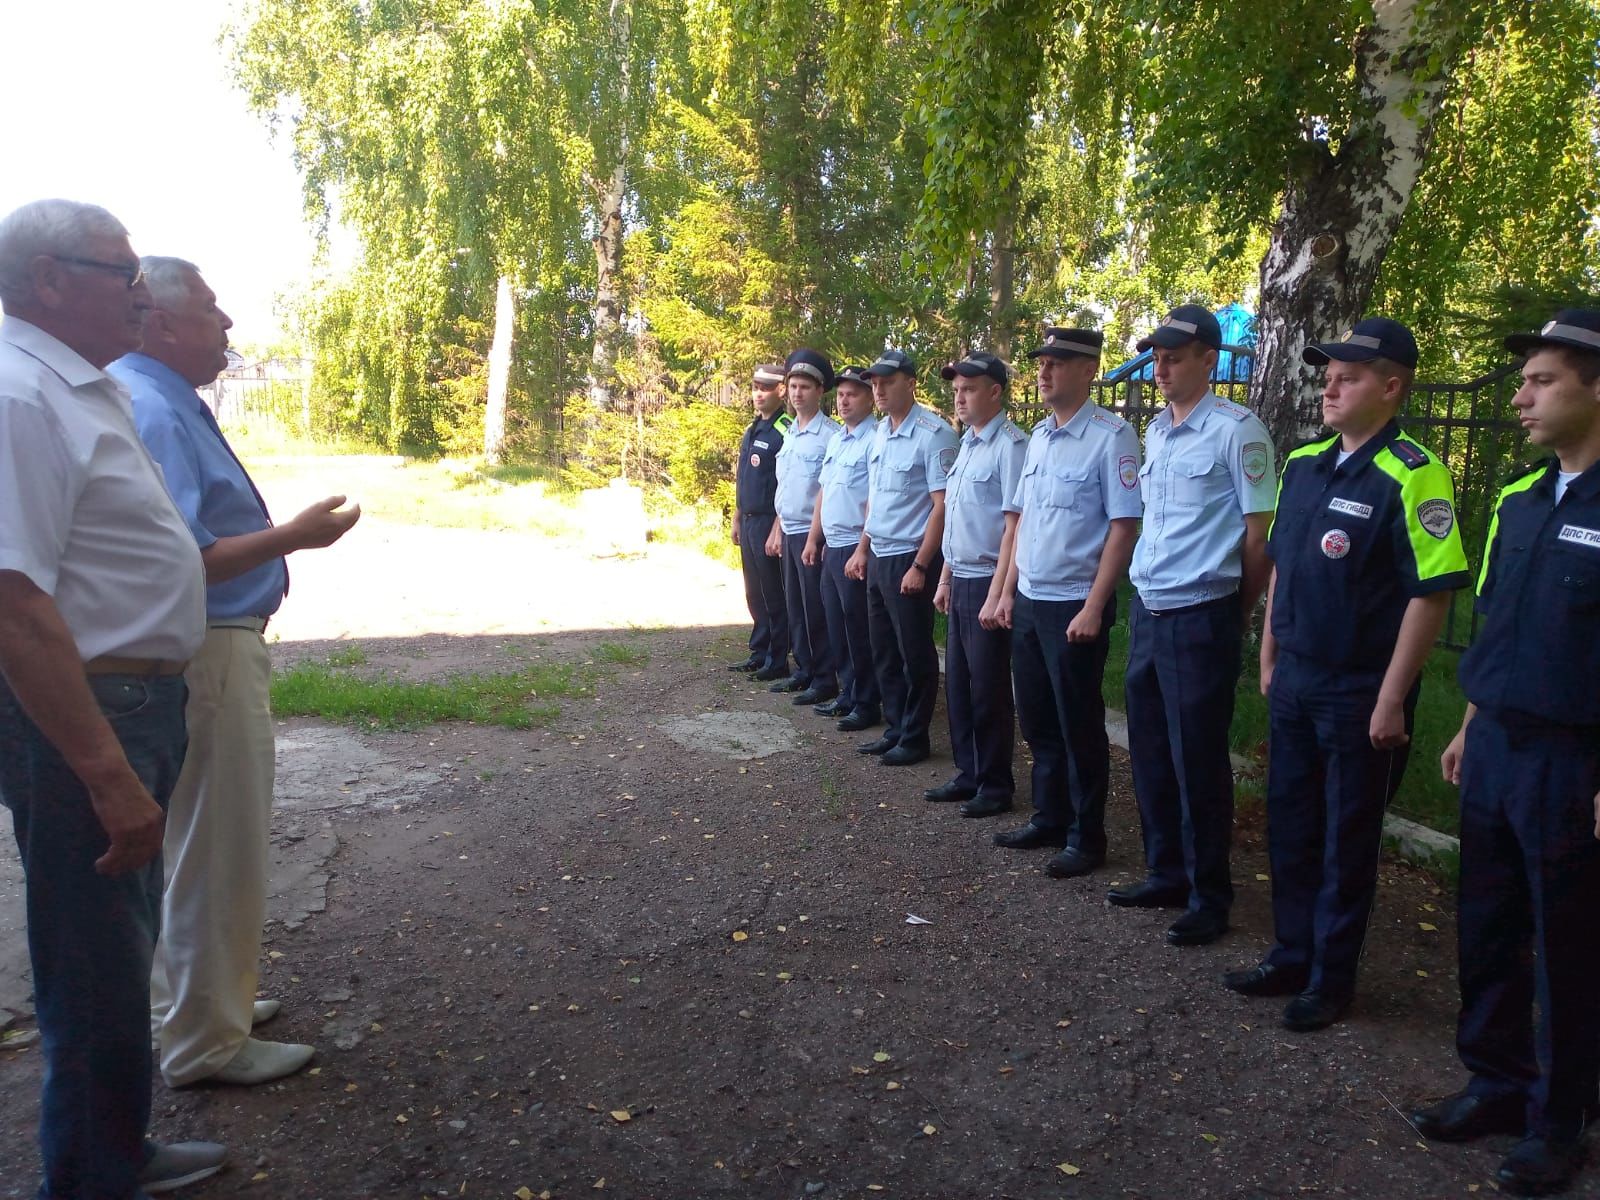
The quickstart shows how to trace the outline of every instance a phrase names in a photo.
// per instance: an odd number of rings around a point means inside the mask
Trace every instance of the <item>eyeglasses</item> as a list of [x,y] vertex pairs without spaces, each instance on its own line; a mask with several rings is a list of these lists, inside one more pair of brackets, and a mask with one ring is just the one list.
[[123,276],[126,281],[126,285],[130,290],[138,286],[145,278],[141,264],[137,262],[131,264],[110,262],[58,254],[51,256],[60,261],[77,265],[111,272]]

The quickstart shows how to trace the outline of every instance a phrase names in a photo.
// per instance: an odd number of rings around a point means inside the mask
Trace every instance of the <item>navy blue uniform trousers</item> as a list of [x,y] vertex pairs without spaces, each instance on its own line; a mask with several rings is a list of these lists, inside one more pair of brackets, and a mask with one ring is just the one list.
[[1529,1133],[1567,1137],[1581,1130],[1585,1110],[1600,1102],[1600,958],[1594,924],[1600,909],[1600,842],[1594,837],[1594,797],[1600,789],[1600,726],[1560,726],[1480,709],[1468,727],[1461,773],[1461,862],[1458,937],[1462,1002],[1456,1038],[1460,1055],[1473,1077],[1468,1090],[1480,1096],[1525,1096]]
[[821,588],[822,565],[808,567],[803,564],[802,557],[808,534],[783,534],[782,557],[785,601],[789,622],[789,639],[796,665],[794,675],[811,687],[831,691],[836,688],[835,668],[829,641]]
[[[1350,996],[1376,892],[1384,816],[1409,759],[1409,745],[1392,750],[1375,750],[1370,741],[1370,723],[1382,676],[1329,666],[1284,652],[1273,669],[1269,700],[1268,844],[1271,866],[1275,943],[1266,959],[1275,965],[1309,972],[1309,989],[1340,998]],[[1415,685],[1405,701],[1406,730],[1410,734],[1420,687]]]
[[1015,722],[1011,674],[1012,630],[984,629],[978,618],[991,588],[993,576],[970,579],[952,577],[949,596],[945,671],[947,706],[953,758],[959,772],[954,782],[963,788],[994,797],[1010,798],[1016,790],[1013,771]]
[[939,665],[933,636],[934,612],[932,600],[943,557],[933,553],[921,592],[911,596],[901,595],[900,584],[915,558],[915,552],[889,556],[868,555],[868,605],[870,642],[886,723],[884,737],[911,750],[926,750],[929,745],[929,729],[937,695]]
[[879,690],[872,660],[868,622],[866,581],[847,578],[844,568],[857,547],[853,546],[837,548],[825,547],[823,553],[822,595],[830,644],[838,669],[841,702],[875,720],[880,712]]
[[766,555],[765,545],[776,517],[771,513],[740,515],[740,541],[741,561],[747,604],[754,624],[749,643],[752,656],[762,660],[762,665],[787,667],[790,643],[787,612],[784,597],[782,564],[780,558]]
[[1109,785],[1109,749],[1102,687],[1111,626],[1115,623],[1115,600],[1106,606],[1100,638],[1072,644],[1066,638],[1066,629],[1085,602],[1034,600],[1018,592],[1014,603],[1012,662],[1019,727],[1033,755],[1032,792],[1035,825],[1066,833],[1067,844],[1095,858],[1104,858],[1106,844],[1104,817]]
[[1132,602],[1129,652],[1125,686],[1133,779],[1141,819],[1149,879],[1161,887],[1189,887],[1189,909],[1227,915],[1233,898],[1229,861],[1234,799],[1229,739],[1242,646],[1243,616],[1237,595],[1161,614],[1151,613],[1136,594]]

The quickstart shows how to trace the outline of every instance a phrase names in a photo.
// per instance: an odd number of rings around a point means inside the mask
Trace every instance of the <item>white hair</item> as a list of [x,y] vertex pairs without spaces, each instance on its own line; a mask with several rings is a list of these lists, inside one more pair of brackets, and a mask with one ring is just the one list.
[[184,259],[168,256],[142,256],[140,262],[146,283],[152,294],[156,307],[170,312],[182,307],[188,300],[201,273],[196,265]]
[[99,236],[126,236],[127,230],[110,212],[98,206],[62,199],[42,199],[22,206],[0,220],[0,301],[8,306],[26,304],[34,298],[28,266],[39,255],[67,255],[80,253],[90,239]]

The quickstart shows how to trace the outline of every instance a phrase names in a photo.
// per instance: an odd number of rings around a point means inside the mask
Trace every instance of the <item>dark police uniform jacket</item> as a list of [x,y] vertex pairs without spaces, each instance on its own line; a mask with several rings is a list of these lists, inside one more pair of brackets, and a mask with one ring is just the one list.
[[770,420],[758,415],[747,428],[741,441],[736,476],[736,505],[741,515],[775,515],[776,459],[792,420],[787,412],[781,410]]
[[1558,465],[1553,459],[1511,483],[1499,494],[1490,527],[1478,587],[1477,607],[1483,618],[1475,640],[1460,662],[1459,679],[1466,697],[1479,708],[1562,725],[1600,725],[1600,463],[1592,466],[1569,484],[1560,504],[1554,502]]
[[1339,465],[1339,434],[1298,447],[1285,460],[1268,548],[1278,573],[1272,603],[1272,632],[1283,651],[1380,682],[1393,654],[1406,607],[1412,598],[1468,585],[1470,577],[1455,516],[1453,481],[1446,467],[1391,422]]

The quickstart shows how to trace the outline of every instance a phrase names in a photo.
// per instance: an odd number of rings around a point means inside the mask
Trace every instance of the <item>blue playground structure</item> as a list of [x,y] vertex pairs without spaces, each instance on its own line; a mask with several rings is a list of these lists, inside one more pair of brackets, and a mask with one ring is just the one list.
[[[1245,382],[1249,380],[1253,364],[1253,349],[1255,341],[1254,314],[1238,303],[1230,303],[1215,312],[1221,328],[1223,347],[1212,375],[1212,382]],[[1108,384],[1131,380],[1150,381],[1153,377],[1152,353],[1146,350],[1104,374],[1103,378]]]

